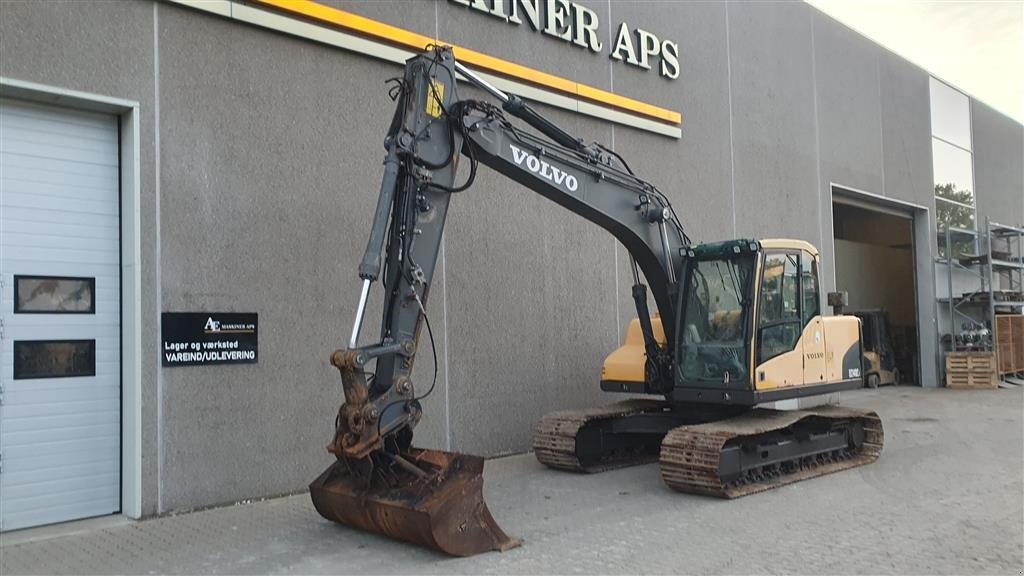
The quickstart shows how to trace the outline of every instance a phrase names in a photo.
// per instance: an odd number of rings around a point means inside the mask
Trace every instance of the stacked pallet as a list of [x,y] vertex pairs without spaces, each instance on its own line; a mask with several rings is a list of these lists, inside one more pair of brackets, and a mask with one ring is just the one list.
[[998,363],[998,375],[1024,373],[1024,315],[1007,315],[996,315],[996,326],[995,339]]
[[996,365],[996,357],[994,352],[949,352],[946,356],[946,387],[961,389],[997,389],[999,380]]

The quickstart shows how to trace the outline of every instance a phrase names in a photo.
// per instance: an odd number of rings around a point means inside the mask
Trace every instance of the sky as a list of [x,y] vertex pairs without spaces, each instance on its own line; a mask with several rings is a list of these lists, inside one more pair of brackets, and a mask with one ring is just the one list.
[[815,7],[970,95],[1024,124],[1024,0],[944,0],[805,0]]

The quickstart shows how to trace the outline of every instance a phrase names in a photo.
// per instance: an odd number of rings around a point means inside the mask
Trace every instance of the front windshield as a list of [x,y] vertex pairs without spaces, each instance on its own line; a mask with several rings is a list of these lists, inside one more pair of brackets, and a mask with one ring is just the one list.
[[685,301],[679,326],[681,334],[677,365],[683,380],[699,380],[719,382],[746,380],[745,357],[745,328],[749,303],[746,298],[754,268],[753,254],[724,259],[700,260],[690,261],[687,272],[688,279],[684,296]]

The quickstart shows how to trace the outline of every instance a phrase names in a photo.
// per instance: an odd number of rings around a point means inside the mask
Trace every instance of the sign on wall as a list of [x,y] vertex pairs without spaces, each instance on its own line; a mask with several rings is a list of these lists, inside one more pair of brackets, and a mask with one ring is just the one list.
[[[593,10],[570,0],[448,0],[453,3],[502,20],[511,25],[520,26],[525,23],[534,31],[587,49],[595,53],[602,53],[604,46],[601,39],[606,33],[600,29],[601,23],[598,14]],[[609,50],[611,59],[648,71],[656,66],[661,77],[675,80],[680,74],[678,43],[661,39],[655,34],[622,22],[616,27],[615,39]]]
[[182,366],[256,363],[258,359],[258,315],[254,313],[167,312],[162,314],[162,366]]

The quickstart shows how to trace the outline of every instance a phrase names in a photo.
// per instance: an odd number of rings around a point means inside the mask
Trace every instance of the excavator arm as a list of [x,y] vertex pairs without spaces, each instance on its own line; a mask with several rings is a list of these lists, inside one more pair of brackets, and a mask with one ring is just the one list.
[[[411,448],[412,431],[422,416],[421,400],[432,391],[436,380],[422,389],[410,379],[423,325],[433,350],[434,342],[426,307],[451,197],[471,186],[481,163],[609,231],[627,250],[632,258],[635,282],[633,294],[643,327],[648,358],[648,391],[665,393],[672,387],[671,353],[656,343],[651,326],[645,287],[640,282],[638,268],[650,283],[653,297],[662,318],[675,318],[677,275],[682,259],[679,249],[690,244],[667,198],[657,188],[634,175],[618,154],[598,144],[586,144],[555,125],[514,95],[507,95],[456,62],[449,47],[435,47],[407,61],[404,74],[391,91],[397,106],[385,140],[384,173],[365,254],[359,267],[362,289],[349,346],[334,352],[330,362],[340,370],[345,400],[338,413],[336,433],[327,449],[339,460],[310,487],[319,512],[330,519],[459,554],[514,545],[491,520],[479,492],[481,463],[471,457]],[[384,288],[384,303],[379,342],[358,346],[369,289],[378,280]],[[501,102],[501,107],[484,101],[459,99],[457,73]],[[419,521],[392,522],[388,515],[416,516],[410,510],[420,510]],[[517,128],[507,116],[517,116],[541,135]],[[473,520],[449,519],[450,511],[465,508]],[[663,323],[668,343],[674,342],[673,322]]]
[[[355,458],[382,447],[381,437],[419,420],[420,409],[410,377],[421,325],[430,323],[425,311],[451,195],[472,186],[479,162],[609,231],[625,247],[650,284],[654,300],[663,318],[674,318],[676,274],[682,259],[678,250],[689,243],[666,197],[650,184],[635,176],[615,153],[596,144],[585,145],[540,115],[517,97],[503,93],[455,62],[448,48],[437,47],[408,61],[403,79],[395,88],[396,112],[385,142],[384,176],[365,254],[358,271],[364,285],[349,347],[331,356],[335,366],[355,373],[345,388],[347,404],[362,406],[353,421],[379,421],[379,430],[371,426],[354,432],[337,450]],[[357,348],[369,286],[382,276],[385,298],[380,342]],[[457,72],[502,100],[503,108],[478,100],[458,100]],[[543,134],[539,136],[515,127],[505,114],[516,115]],[[455,183],[457,167],[468,159],[470,166],[464,183]],[[362,382],[360,376],[372,360],[377,364],[372,382]],[[648,318],[645,289],[637,301],[639,318]],[[651,338],[653,356],[663,363],[668,355]],[[667,342],[674,342],[673,322],[665,322]],[[671,383],[654,381],[652,391],[668,390]],[[661,378],[669,378],[672,372],[661,367]]]

